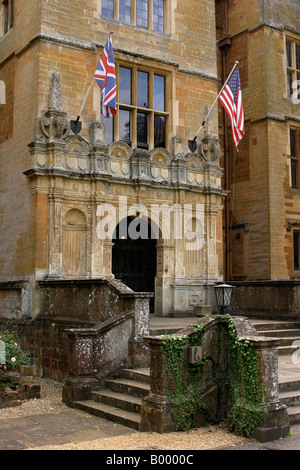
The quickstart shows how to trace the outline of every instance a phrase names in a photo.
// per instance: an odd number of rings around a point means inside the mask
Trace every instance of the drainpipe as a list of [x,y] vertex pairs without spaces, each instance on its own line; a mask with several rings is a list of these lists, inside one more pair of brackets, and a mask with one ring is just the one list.
[[[230,274],[230,224],[229,220],[230,202],[229,189],[230,191],[229,176],[229,161],[228,138],[227,114],[223,109],[224,122],[224,159],[225,181],[225,189],[227,193],[225,200],[225,268],[225,280],[229,282]],[[225,0],[225,38],[219,42],[219,47],[222,52],[222,72],[223,84],[227,77],[226,73],[227,63],[227,53],[232,43],[231,39],[229,38],[228,31],[228,8],[229,0]]]

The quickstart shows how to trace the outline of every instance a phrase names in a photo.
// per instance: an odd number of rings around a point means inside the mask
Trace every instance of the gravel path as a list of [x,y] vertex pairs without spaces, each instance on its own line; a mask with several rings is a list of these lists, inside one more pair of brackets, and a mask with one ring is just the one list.
[[242,445],[250,441],[228,433],[222,426],[211,426],[208,428],[204,428],[183,433],[168,433],[164,434],[150,433],[144,433],[134,432],[130,435],[125,435],[86,442],[76,443],[71,443],[60,446],[48,446],[36,448],[31,450],[120,450],[198,450],[217,450],[223,447]]
[[[155,433],[141,433],[130,429],[124,434],[117,436],[105,437],[87,442],[71,442],[67,444],[59,445],[49,445],[36,448],[29,450],[179,450],[200,450],[219,449],[223,447],[242,445],[251,442],[252,440],[240,437],[227,431],[224,425],[218,425],[199,428],[188,432],[159,434]],[[27,401],[19,406],[10,408],[0,409],[0,421],[37,415],[64,413],[68,412],[73,413],[74,411],[62,403],[62,384],[48,379],[23,377],[26,380],[30,379],[41,386],[41,398]]]

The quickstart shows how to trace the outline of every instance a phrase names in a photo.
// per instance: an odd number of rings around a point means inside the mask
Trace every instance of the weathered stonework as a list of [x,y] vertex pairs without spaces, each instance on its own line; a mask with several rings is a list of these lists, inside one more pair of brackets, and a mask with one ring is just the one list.
[[[266,442],[279,439],[288,435],[290,428],[289,419],[286,406],[279,401],[278,380],[278,340],[260,336],[246,317],[232,317],[238,338],[248,338],[258,354],[258,379],[259,387],[264,386],[267,399],[268,415],[264,422],[252,431],[252,435],[260,442]],[[202,380],[202,393],[201,402],[205,404],[211,413],[218,421],[227,417],[229,398],[226,382],[230,365],[228,360],[229,356],[224,335],[220,335],[220,326],[218,318],[206,316],[196,323],[205,325],[205,332],[201,346],[202,354],[206,354],[211,359],[205,364]],[[152,336],[144,338],[150,349],[150,394],[143,399],[140,430],[147,432],[157,432],[162,433],[175,431],[176,422],[173,416],[173,405],[167,393],[167,372],[163,353],[161,348],[163,336]],[[193,325],[177,333],[191,337],[194,332]],[[202,413],[197,414],[198,425],[203,425],[206,421]],[[213,370],[216,363],[218,365],[218,377],[217,381]],[[222,337],[218,350],[218,338]]]
[[[219,165],[220,149],[218,139],[207,135],[199,144],[198,150],[192,154],[171,154],[168,150],[157,148],[149,152],[131,148],[124,142],[115,142],[107,147],[102,140],[101,125],[97,123],[91,124],[91,143],[79,135],[69,135],[63,111],[61,111],[59,77],[54,73],[50,90],[49,110],[42,114],[42,134],[30,143],[31,165],[25,174],[29,178],[32,194],[48,195],[47,211],[50,217],[43,220],[46,225],[40,227],[41,232],[48,234],[50,240],[45,269],[40,272],[40,277],[46,276],[62,278],[69,277],[112,278],[111,266],[112,234],[117,225],[111,226],[107,239],[101,239],[97,231],[99,226],[98,205],[109,204],[115,209],[118,221],[122,220],[131,206],[136,205],[145,209],[151,223],[155,227],[157,242],[157,269],[155,293],[156,315],[167,315],[172,311],[192,310],[197,304],[211,304],[214,300],[212,286],[220,277],[218,261],[217,228],[220,218],[224,193],[221,187],[222,172]],[[187,251],[184,232],[179,239],[175,238],[174,228],[164,224],[156,214],[152,215],[153,204],[166,205],[172,212],[178,210],[182,223],[184,204],[201,207],[201,219],[202,239],[200,248]],[[126,197],[125,206],[120,204],[120,196]],[[169,238],[165,239],[164,230]]]
[[[294,265],[293,232],[297,227],[287,230],[290,221],[299,222],[299,188],[292,188],[292,165],[290,141],[290,129],[299,130],[300,108],[288,93],[288,83],[286,41],[299,44],[299,25],[300,4],[291,0],[267,2],[259,0],[232,2],[221,0],[216,3],[217,38],[219,42],[219,74],[227,73],[238,59],[245,117],[245,136],[240,143],[238,153],[233,148],[230,126],[228,127],[229,167],[228,181],[230,192],[230,237],[228,241],[230,253],[229,267],[230,279],[239,281],[282,280],[298,277],[298,271]],[[273,315],[271,303],[264,314]],[[274,285],[274,296],[279,294]],[[226,141],[220,135],[221,145]],[[266,296],[270,286],[266,285]]]
[[[134,365],[142,364],[148,350],[143,340],[149,319],[148,302],[156,315],[193,314],[196,306],[214,304],[213,285],[222,279],[222,211],[224,192],[222,188],[217,114],[215,110],[195,153],[189,153],[187,142],[197,129],[205,107],[209,105],[217,93],[218,83],[215,47],[215,8],[213,0],[180,0],[166,4],[164,33],[108,20],[101,15],[101,2],[92,1],[89,5],[81,0],[76,5],[70,0],[61,3],[53,1],[30,0],[16,4],[13,28],[0,39],[0,79],[5,82],[6,100],[0,107],[0,154],[1,190],[0,213],[3,230],[0,234],[0,319],[3,326],[9,322],[29,346],[38,373],[63,381],[71,369],[70,343],[82,344],[75,333],[66,334],[66,330],[94,327],[107,321],[114,325],[101,339],[93,337],[93,350],[108,348],[124,330],[121,358],[109,353],[103,361],[111,359],[112,369],[124,363]],[[113,43],[117,74],[120,67],[146,70],[152,78],[156,73],[165,77],[166,110],[162,112],[166,123],[166,140],[164,148],[155,148],[153,135],[149,137],[148,149],[138,148],[135,128],[130,144],[117,140],[106,144],[105,126],[100,117],[100,91],[97,85],[93,85],[80,118],[82,125],[80,134],[72,134],[70,123],[78,115],[107,38],[114,28]],[[104,297],[108,287],[101,282],[120,282],[115,277],[113,253],[115,243],[112,236],[119,222],[128,215],[127,208],[138,207],[138,211],[129,217],[150,221],[156,237],[151,261],[153,285],[145,290],[155,294],[131,293],[130,314],[121,326],[114,323],[113,317],[125,314],[124,297],[118,295],[115,306]],[[198,226],[201,247],[189,251],[186,236],[176,236],[168,221],[172,224],[180,222],[190,236]],[[109,237],[101,237],[102,208],[106,204],[116,212],[117,221],[110,226]],[[185,205],[201,208],[199,213],[185,220],[183,210]],[[152,213],[152,206],[158,204],[170,208],[168,215]],[[75,376],[70,377],[72,393],[77,389]],[[100,363],[104,373],[111,368],[105,363]],[[65,14],[70,20],[66,30]],[[153,127],[154,111],[149,118]],[[205,56],[205,62],[199,53],[199,47]],[[191,44],[191,34],[198,40]],[[108,310],[103,312],[101,301]]]

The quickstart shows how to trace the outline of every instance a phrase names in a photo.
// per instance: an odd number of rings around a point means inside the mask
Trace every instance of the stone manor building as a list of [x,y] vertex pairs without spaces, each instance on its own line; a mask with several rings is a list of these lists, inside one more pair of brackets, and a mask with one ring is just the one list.
[[[219,132],[220,143],[225,151],[225,174],[224,189],[229,190],[229,196],[225,203],[224,224],[224,254],[226,260],[224,274],[227,280],[234,281],[239,288],[235,290],[234,303],[237,309],[243,309],[247,315],[274,316],[299,318],[299,240],[300,214],[299,197],[300,105],[299,96],[300,62],[300,1],[255,0],[251,1],[221,1],[216,1],[216,26],[220,67],[219,78],[224,68],[228,71],[238,59],[245,114],[245,136],[239,146],[239,153],[234,150],[230,133],[222,137]],[[220,114],[219,124],[224,123]]]
[[[19,1],[2,3],[2,20],[5,24],[1,44],[1,77],[5,84],[7,100],[1,111],[1,227],[1,280],[22,283],[22,295],[15,290],[6,291],[7,306],[14,310],[18,306],[20,316],[30,313],[35,316],[39,313],[39,302],[36,290],[38,281],[49,279],[92,279],[117,277],[137,291],[153,291],[156,315],[166,315],[175,310],[192,310],[195,305],[211,303],[211,284],[222,278],[222,241],[221,218],[223,191],[221,187],[220,148],[218,141],[217,110],[211,120],[209,133],[200,151],[192,155],[187,148],[187,139],[192,138],[202,120],[205,106],[213,101],[218,88],[215,36],[214,2],[205,2],[197,14],[199,2],[181,3],[169,1],[127,3],[102,0],[77,4],[75,10],[72,2],[54,2],[33,1],[31,8]],[[116,68],[118,113],[114,119],[100,119],[100,88],[94,83],[81,117],[82,131],[76,136],[70,129],[70,120],[76,119],[85,97],[90,82],[110,32],[112,32]],[[142,226],[143,222],[152,227],[152,238],[140,239],[112,240],[114,229],[125,218]],[[110,233],[100,235],[104,204],[110,205],[116,210],[116,224]],[[185,238],[198,229],[199,249],[187,249]],[[176,238],[173,230],[177,219],[180,226]],[[192,214],[198,204],[200,214]]]
[[[158,316],[193,315],[195,309],[215,304],[213,286],[221,280],[235,280],[240,287],[237,307],[247,308],[244,292],[255,287],[258,293],[276,278],[286,282],[297,276],[300,267],[298,177],[300,110],[292,89],[300,75],[299,2],[291,0],[285,2],[260,0],[99,0],[82,1],[3,0],[0,7],[0,217],[0,321],[22,327],[44,372],[61,379],[68,368],[62,337],[64,330],[109,321],[123,311],[129,298],[150,304],[150,312]],[[231,145],[231,131],[220,104],[216,106],[200,134],[196,151],[189,151],[188,140],[193,138],[235,61],[239,61],[245,116],[246,133],[237,153]],[[95,81],[86,95],[109,33],[113,43],[117,82],[117,115],[107,120],[100,113],[100,90]],[[69,123],[76,119],[87,95],[87,99],[80,118],[81,131],[75,135]],[[291,287],[297,290],[297,281]]]
[[[218,78],[214,1],[150,0],[125,1],[101,0],[66,2],[34,0],[27,2],[9,0],[1,3],[1,39],[0,78],[5,87],[5,101],[1,106],[0,132],[1,170],[1,273],[0,308],[2,321],[16,323],[29,330],[43,369],[64,371],[65,363],[64,344],[58,345],[60,336],[57,330],[108,320],[124,309],[123,299],[132,292],[151,292],[150,309],[156,316],[193,312],[196,307],[214,303],[213,285],[223,277],[222,212],[224,193],[222,188],[221,149],[218,138],[217,107],[203,132],[196,152],[190,153],[187,142],[193,138],[203,119],[205,109],[215,100],[220,82]],[[70,122],[77,118],[109,33],[112,37],[117,81],[117,113],[113,119],[104,119],[100,114],[100,89],[94,81],[81,115],[82,131],[77,135],[70,130]],[[116,291],[120,297],[117,309],[103,307],[104,303]],[[147,236],[135,237],[140,232]]]

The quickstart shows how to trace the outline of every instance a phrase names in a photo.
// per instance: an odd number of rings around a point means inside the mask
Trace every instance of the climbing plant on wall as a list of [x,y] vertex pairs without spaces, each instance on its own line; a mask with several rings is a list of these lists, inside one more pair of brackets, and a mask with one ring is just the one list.
[[[227,379],[225,383],[229,391],[229,406],[227,421],[230,429],[249,435],[253,429],[261,424],[267,416],[267,404],[264,387],[260,387],[258,381],[258,358],[256,350],[248,338],[238,337],[232,318],[229,314],[216,316],[219,320],[219,325],[224,327],[228,357],[228,368],[226,375]],[[208,354],[203,354],[202,359],[190,364],[185,360],[185,351],[188,346],[201,346],[206,329],[205,325],[201,324],[192,325],[195,332],[190,336],[177,334],[163,336],[161,349],[163,353],[168,381],[166,393],[173,405],[173,416],[176,423],[176,430],[185,431],[195,426],[196,409],[208,414],[208,409],[201,400],[202,394],[202,384],[204,365],[211,359],[214,367],[214,362]],[[216,376],[219,366],[219,361],[221,353],[220,334],[217,334],[217,346],[218,352],[217,365],[214,371]],[[209,421],[217,419],[210,414]]]
[[227,378],[226,382],[229,392],[230,400],[227,421],[230,429],[239,431],[243,434],[248,435],[265,420],[268,413],[267,408],[267,399],[265,396],[265,386],[259,386],[258,375],[258,356],[255,348],[248,338],[238,336],[231,316],[228,314],[218,316],[221,323],[226,326],[225,331],[226,343],[229,356],[229,361]]
[[203,337],[205,332],[205,326],[197,324],[192,327],[194,327],[194,333],[190,339],[185,335],[176,334],[170,335],[164,335],[161,348],[163,353],[168,381],[168,385],[166,389],[166,393],[173,405],[173,416],[176,423],[176,430],[183,431],[193,428],[195,425],[196,412],[197,408],[204,410],[205,406],[201,404],[202,384],[202,377],[204,365],[207,360],[206,356],[192,364],[188,364],[184,357],[184,353],[188,344],[194,346],[201,346]]

